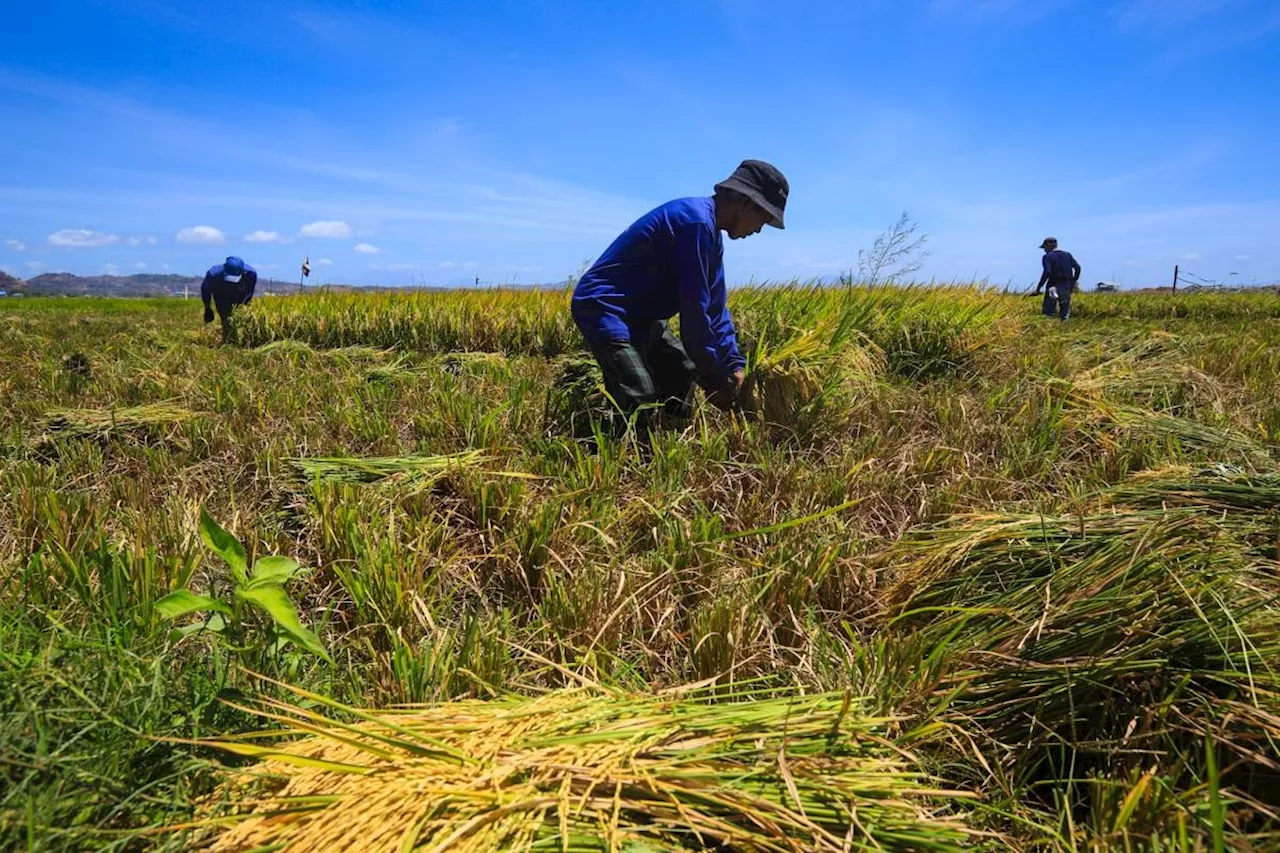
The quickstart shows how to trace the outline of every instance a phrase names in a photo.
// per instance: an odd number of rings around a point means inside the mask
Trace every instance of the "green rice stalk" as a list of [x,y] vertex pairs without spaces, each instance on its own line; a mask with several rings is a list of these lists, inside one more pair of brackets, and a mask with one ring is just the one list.
[[309,457],[288,459],[290,463],[309,479],[340,483],[371,483],[390,480],[398,484],[425,488],[447,473],[491,461],[489,456],[476,450],[444,455],[418,455],[399,457]]
[[132,407],[93,409],[65,409],[49,411],[37,424],[43,438],[60,437],[91,437],[180,425],[203,416],[203,414],[169,402],[163,402]]

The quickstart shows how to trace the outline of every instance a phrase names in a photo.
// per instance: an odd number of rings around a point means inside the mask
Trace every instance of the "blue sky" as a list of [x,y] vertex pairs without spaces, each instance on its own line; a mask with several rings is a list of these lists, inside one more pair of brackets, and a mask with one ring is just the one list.
[[1280,234],[1280,8],[1274,0],[950,0],[775,3],[768,0],[420,3],[46,1],[5,4],[5,48],[0,58],[0,266],[26,278],[43,271],[196,273],[234,252],[269,274],[293,279],[302,256],[310,256],[320,281],[387,284],[562,280],[643,212],[671,198],[705,193],[745,156],[772,160],[791,180],[787,228],[728,245],[725,262],[732,282],[829,276],[856,265],[857,253],[906,209],[932,239],[923,275],[1027,285],[1039,274],[1039,240],[1052,233],[1084,264],[1086,280],[1115,279],[1130,287],[1165,283],[1175,263],[1207,280],[1280,281],[1276,234]]

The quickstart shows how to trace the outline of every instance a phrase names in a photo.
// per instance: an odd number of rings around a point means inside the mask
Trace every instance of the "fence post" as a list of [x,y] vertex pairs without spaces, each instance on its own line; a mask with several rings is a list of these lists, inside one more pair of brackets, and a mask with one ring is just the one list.
[[1172,293],[1176,295],[1176,290],[1178,281],[1179,273],[1179,266],[1175,265],[1172,288]]

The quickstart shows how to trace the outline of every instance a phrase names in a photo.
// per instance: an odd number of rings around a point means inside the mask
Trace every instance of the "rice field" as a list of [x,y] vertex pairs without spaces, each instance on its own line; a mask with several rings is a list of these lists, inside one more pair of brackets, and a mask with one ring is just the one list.
[[1038,317],[1038,301],[975,287],[818,287],[797,285],[738,289],[730,297],[748,362],[747,411],[734,416],[704,405],[644,443],[605,437],[609,403],[568,315],[568,293],[519,291],[329,294],[255,301],[224,343],[190,300],[27,299],[0,303],[0,849],[50,850],[1097,851],[1280,850],[1280,298],[1273,294],[1081,294],[1066,326]]

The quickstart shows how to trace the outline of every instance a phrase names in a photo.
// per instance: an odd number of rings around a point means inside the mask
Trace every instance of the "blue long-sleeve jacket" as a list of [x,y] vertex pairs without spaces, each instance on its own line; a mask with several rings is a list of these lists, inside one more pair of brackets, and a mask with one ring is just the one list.
[[1037,288],[1037,292],[1047,284],[1057,287],[1068,285],[1074,290],[1078,287],[1078,283],[1081,273],[1081,268],[1077,261],[1069,252],[1055,249],[1044,254],[1042,261],[1042,275]]
[[715,384],[746,365],[727,306],[727,292],[723,270],[723,238],[717,226],[714,197],[698,197],[673,200],[644,215],[623,232],[577,283],[571,304],[574,320],[588,341],[600,343],[623,340],[644,340],[652,323],[679,315],[681,341],[702,376]]
[[227,296],[235,303],[249,304],[255,292],[258,275],[255,269],[247,263],[244,266],[244,272],[239,282],[228,282],[224,280],[224,264],[215,265],[207,271],[201,285],[201,298],[205,307],[208,308],[214,295]]

